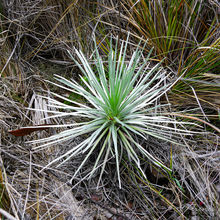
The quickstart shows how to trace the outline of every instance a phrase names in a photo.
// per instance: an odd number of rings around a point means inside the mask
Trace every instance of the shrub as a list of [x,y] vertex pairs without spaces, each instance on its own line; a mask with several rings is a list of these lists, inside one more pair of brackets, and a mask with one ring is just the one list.
[[[106,164],[110,157],[115,158],[119,186],[121,187],[120,176],[120,162],[121,156],[125,151],[129,159],[134,162],[144,175],[140,165],[139,153],[148,158],[153,163],[171,173],[171,169],[154,157],[139,143],[138,138],[147,140],[148,136],[150,136],[174,143],[180,138],[179,134],[191,134],[184,127],[184,123],[177,121],[162,114],[159,110],[161,106],[158,101],[161,96],[169,90],[172,85],[165,82],[168,75],[159,63],[152,67],[150,67],[148,60],[150,53],[147,58],[142,60],[143,52],[139,45],[131,57],[129,62],[126,62],[126,54],[129,38],[122,42],[120,47],[117,39],[114,51],[112,40],[111,41],[107,64],[106,68],[98,51],[97,44],[94,57],[95,59],[94,69],[89,63],[81,51],[74,50],[82,65],[71,56],[83,74],[80,79],[84,82],[84,87],[74,80],[68,80],[56,74],[55,78],[60,84],[50,82],[53,84],[72,93],[78,94],[86,100],[85,104],[78,103],[63,96],[53,93],[54,96],[64,101],[62,102],[48,98],[51,107],[55,107],[63,111],[51,111],[54,117],[61,117],[68,116],[79,117],[83,121],[79,123],[60,125],[56,125],[53,127],[74,126],[64,131],[47,138],[31,141],[35,143],[41,144],[33,149],[40,149],[87,134],[85,138],[82,142],[48,164],[48,166],[62,160],[59,165],[80,154],[85,154],[83,161],[74,174],[74,178],[91,155],[98,148],[98,155],[90,174],[89,177],[93,175],[102,161],[100,176],[100,180],[105,169]],[[72,105],[66,104],[65,100]],[[182,126],[179,129],[177,125]]]

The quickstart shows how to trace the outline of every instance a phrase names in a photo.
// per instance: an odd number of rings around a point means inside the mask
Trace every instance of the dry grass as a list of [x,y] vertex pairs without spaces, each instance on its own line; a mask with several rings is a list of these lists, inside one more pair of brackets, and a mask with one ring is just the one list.
[[[34,124],[53,123],[64,123],[56,120],[42,121],[45,115],[41,113],[27,110],[27,107],[47,109],[46,101],[40,98],[37,94],[50,96],[49,88],[43,79],[51,79],[54,72],[62,74],[62,76],[72,76],[72,64],[66,52],[67,48],[71,50],[75,46],[82,49],[89,58],[93,47],[90,35],[95,32],[99,41],[106,40],[108,35],[103,28],[104,27],[110,32],[123,38],[128,30],[135,30],[127,25],[125,11],[119,1],[99,1],[89,4],[87,0],[81,1],[49,1],[34,0],[30,1],[15,1],[14,5],[9,5],[9,1],[3,1],[5,7],[2,13],[0,28],[0,65],[1,69],[0,102],[0,140],[1,150],[0,159],[1,167],[0,184],[1,200],[0,207],[9,213],[17,219],[178,219],[218,219],[220,215],[219,201],[220,185],[219,137],[216,131],[212,131],[188,140],[184,138],[185,146],[181,147],[174,146],[152,139],[142,143],[151,153],[169,165],[171,157],[174,173],[172,178],[143,159],[142,167],[149,179],[145,179],[139,175],[136,167],[124,158],[121,168],[122,190],[118,188],[115,172],[115,164],[110,160],[100,188],[96,189],[98,178],[94,177],[90,180],[77,178],[72,182],[68,182],[81,162],[81,158],[76,158],[58,169],[52,167],[41,172],[42,167],[82,140],[78,139],[74,140],[63,145],[56,145],[46,151],[32,152],[32,146],[26,143],[27,141],[48,136],[60,131],[51,129],[46,131],[36,132],[24,137],[15,137],[9,134],[9,130]],[[185,96],[178,94],[182,98],[177,98],[173,109],[177,110],[181,103],[182,110],[187,112]],[[211,99],[206,95],[205,100],[210,102],[214,107],[218,106],[219,94],[215,90]],[[206,120],[197,101],[194,103],[200,111],[196,111],[190,116],[200,114],[201,119]],[[210,112],[215,127],[219,126],[216,112]],[[211,74],[211,83],[219,81],[219,72]],[[80,175],[82,175],[92,168],[89,162]],[[76,79],[78,70],[73,67],[74,76]],[[175,54],[171,53],[169,58],[171,62]],[[103,46],[108,45],[108,41],[103,41]],[[209,89],[202,91],[206,93],[213,91]],[[210,127],[202,123],[206,130]],[[219,43],[214,38],[213,43]],[[65,121],[72,121],[70,117]],[[191,95],[196,99],[192,91]],[[188,64],[190,68],[193,63]],[[170,45],[174,47],[174,43]]]

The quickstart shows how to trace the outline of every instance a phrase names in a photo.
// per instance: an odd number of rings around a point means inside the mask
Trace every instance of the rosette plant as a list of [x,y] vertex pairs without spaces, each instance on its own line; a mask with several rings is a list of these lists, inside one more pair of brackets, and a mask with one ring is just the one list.
[[[52,94],[64,102],[55,100],[57,99],[48,98],[51,107],[55,107],[63,111],[47,111],[53,114],[51,117],[64,117],[66,116],[79,117],[82,122],[63,125],[55,125],[52,127],[68,127],[66,130],[47,138],[31,141],[34,143],[41,144],[34,147],[35,150],[43,149],[52,145],[82,136],[84,137],[82,142],[48,164],[47,166],[58,162],[58,166],[75,157],[80,154],[85,155],[83,160],[74,174],[75,177],[88,159],[94,152],[98,153],[94,164],[89,175],[90,178],[98,168],[101,177],[110,158],[115,158],[116,170],[118,178],[119,186],[121,186],[120,175],[120,166],[121,154],[126,153],[128,158],[135,163],[135,164],[143,174],[140,164],[140,153],[156,165],[169,172],[172,170],[154,157],[137,141],[141,139],[146,139],[150,136],[174,143],[176,143],[175,139],[180,137],[179,134],[190,134],[183,126],[184,122],[179,122],[162,114],[161,112],[156,110],[162,107],[158,104],[158,100],[172,85],[165,82],[167,77],[164,70],[158,64],[149,68],[149,54],[147,58],[143,58],[143,47],[141,50],[139,45],[128,62],[126,53],[129,38],[121,42],[120,47],[117,39],[114,48],[111,40],[107,63],[103,62],[96,45],[94,56],[94,62],[93,67],[88,61],[81,51],[75,50],[79,63],[71,56],[82,73],[81,80],[84,83],[79,83],[73,79],[69,80],[59,75],[55,75],[55,79],[60,83],[51,83],[67,91],[80,95],[86,100],[84,104],[72,100],[58,94]],[[179,124],[183,128],[178,128]]]

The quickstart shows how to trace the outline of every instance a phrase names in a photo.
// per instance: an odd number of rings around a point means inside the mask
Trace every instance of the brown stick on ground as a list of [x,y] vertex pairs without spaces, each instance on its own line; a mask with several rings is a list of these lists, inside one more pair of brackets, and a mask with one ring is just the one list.
[[199,121],[211,127],[219,133],[220,133],[220,129],[210,123],[199,118],[193,116],[185,115],[177,113],[169,113],[172,115],[181,117],[190,119]]

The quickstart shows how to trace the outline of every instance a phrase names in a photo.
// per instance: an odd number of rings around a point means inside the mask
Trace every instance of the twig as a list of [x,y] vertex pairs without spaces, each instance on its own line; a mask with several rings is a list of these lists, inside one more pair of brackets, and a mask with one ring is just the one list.
[[220,129],[215,126],[212,124],[199,118],[193,116],[185,115],[177,113],[168,113],[171,115],[177,116],[190,119],[199,121],[209,126],[215,130],[219,133],[220,133]]
[[0,209],[0,213],[5,216],[8,220],[19,220],[13,216],[1,208]]

